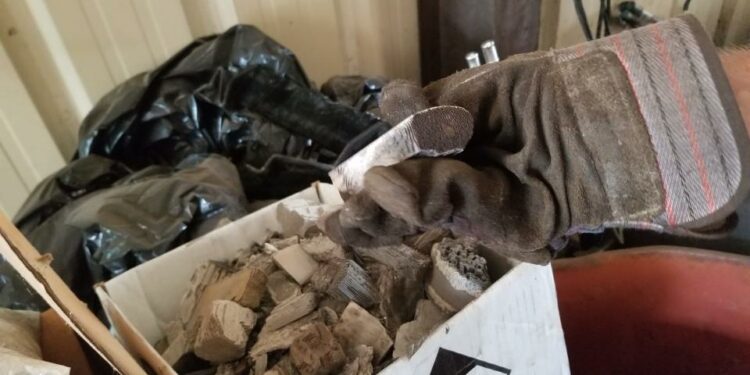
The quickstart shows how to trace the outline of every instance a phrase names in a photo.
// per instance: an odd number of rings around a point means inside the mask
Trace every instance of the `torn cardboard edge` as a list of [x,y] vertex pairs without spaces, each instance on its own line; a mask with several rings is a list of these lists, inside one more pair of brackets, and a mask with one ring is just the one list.
[[[125,346],[130,353],[137,353],[142,360],[146,362],[157,375],[178,375],[171,366],[165,362],[161,356],[151,344],[140,334],[132,329],[133,325],[124,315],[117,306],[111,299],[101,284],[97,284],[95,289],[97,296],[102,304],[103,309],[107,318],[114,328],[118,335],[119,339]],[[131,375],[128,373],[120,371],[121,373]]]
[[0,213],[0,253],[3,257],[66,323],[118,372],[130,375],[147,375],[145,371],[123,346],[108,330],[85,304],[77,297],[50,266],[51,257],[41,255],[8,218]]

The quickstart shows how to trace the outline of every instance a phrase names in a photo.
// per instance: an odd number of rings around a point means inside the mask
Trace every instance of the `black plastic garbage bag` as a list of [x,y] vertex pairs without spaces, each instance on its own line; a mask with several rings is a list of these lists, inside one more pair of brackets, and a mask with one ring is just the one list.
[[276,74],[287,77],[308,88],[308,80],[293,53],[251,26],[236,26],[221,35],[198,39],[184,48],[167,61],[151,72],[138,75],[119,85],[99,101],[85,119],[81,127],[78,156],[83,157],[92,154],[104,155],[138,169],[155,164],[177,165],[184,157],[192,154],[213,152],[232,157],[241,156],[247,131],[242,119],[233,119],[220,105],[225,88],[235,75],[255,66],[266,66]]
[[[247,214],[247,205],[236,168],[228,159],[218,155],[203,156],[197,155],[184,160],[177,168],[153,166],[122,178],[109,188],[90,193],[64,206],[36,227],[23,232],[34,246],[42,252],[53,254],[52,267],[80,298],[86,302],[95,303],[92,286],[97,282],[106,280],[139,264],[143,263],[211,230],[225,220],[234,220]],[[27,291],[22,280],[17,279],[8,264],[0,264],[0,305],[29,308],[41,308],[45,305],[39,298]]]
[[72,162],[54,174],[46,178],[36,186],[17,213],[14,219],[15,225],[23,231],[28,231],[38,226],[60,209],[72,201],[94,191],[111,186],[115,182],[132,172],[122,164],[95,154]]
[[96,282],[108,279],[213,229],[224,219],[235,220],[247,214],[247,206],[236,169],[227,159],[214,154],[201,160],[196,156],[187,159],[172,173],[151,172],[147,169],[127,178],[126,182],[89,196],[69,212],[65,224],[81,230],[84,239],[83,248],[88,259],[89,267]]
[[[242,172],[245,191],[251,200],[283,197],[288,191],[298,190],[316,179],[323,178],[348,142],[373,126],[388,127],[376,117],[345,104],[335,102],[312,88],[292,52],[275,42],[254,27],[239,25],[220,35],[197,40],[152,72],[135,77],[120,85],[102,99],[85,119],[81,128],[78,158],[93,154],[107,156],[137,170],[150,165],[176,165],[187,156],[202,153],[219,153],[231,159]],[[280,181],[291,182],[290,189],[257,188],[261,179],[265,185],[277,185]]]

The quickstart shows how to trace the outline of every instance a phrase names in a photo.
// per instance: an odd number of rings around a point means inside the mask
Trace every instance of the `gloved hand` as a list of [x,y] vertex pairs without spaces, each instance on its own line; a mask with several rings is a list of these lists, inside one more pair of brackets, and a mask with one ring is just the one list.
[[326,219],[325,230],[335,241],[356,246],[373,246],[397,242],[420,229],[441,226],[459,235],[474,237],[487,247],[523,261],[546,263],[551,256],[544,246],[561,247],[567,234],[583,231],[597,231],[609,226],[627,226],[667,231],[680,227],[697,228],[728,216],[747,193],[748,138],[712,45],[693,17],[682,17],[560,51],[540,52],[512,57],[504,61],[462,71],[419,90],[399,80],[384,88],[381,110],[392,124],[428,105],[456,105],[467,109],[475,119],[474,136],[464,152],[454,159],[412,159],[390,167],[375,167],[365,174],[364,191],[348,199],[344,208]]

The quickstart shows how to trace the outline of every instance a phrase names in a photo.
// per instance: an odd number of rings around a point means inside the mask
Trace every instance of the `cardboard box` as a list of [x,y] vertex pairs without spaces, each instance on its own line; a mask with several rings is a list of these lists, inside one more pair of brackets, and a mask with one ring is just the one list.
[[[276,216],[277,205],[271,205],[195,240],[98,286],[96,290],[116,334],[125,345],[120,345],[110,333],[70,291],[48,265],[50,260],[40,255],[6,219],[0,219],[0,228],[6,240],[0,242],[0,250],[33,286],[74,329],[118,371],[126,375],[147,373],[138,360],[156,374],[176,374],[151,346],[165,334],[162,330],[177,314],[179,302],[196,267],[204,261],[230,259],[254,242],[262,241],[272,232],[281,231]],[[482,295],[438,328],[411,358],[398,360],[385,369],[380,374],[511,374],[569,374],[569,368],[565,344],[557,307],[557,301],[551,267],[521,264],[514,267],[497,281]],[[338,203],[342,200],[332,185],[317,184],[287,199],[303,198],[324,203]]]
[[0,213],[0,253],[5,261],[9,262],[26,281],[48,304],[76,334],[89,344],[93,350],[97,353],[111,366],[122,374],[131,375],[146,375],[146,372],[136,360],[108,330],[84,303],[80,301],[51,267],[52,257],[48,255],[43,255],[38,252],[8,218]]
[[[384,370],[381,374],[453,374],[445,363],[473,362],[486,371],[476,370],[471,373],[565,374],[569,373],[567,354],[557,307],[556,293],[550,266],[522,264],[515,267],[496,282],[481,296],[437,329],[411,358],[399,360]],[[271,233],[280,230],[276,215],[276,205],[271,205],[120,275],[98,287],[97,292],[118,332],[124,338],[136,338],[129,346],[136,349],[136,354],[145,357],[143,342],[154,343],[164,336],[163,328],[176,316],[180,300],[187,287],[193,271],[204,261],[230,259],[254,242],[261,242]],[[341,199],[333,186],[325,184],[316,185],[287,199],[302,198],[323,203],[339,203]]]

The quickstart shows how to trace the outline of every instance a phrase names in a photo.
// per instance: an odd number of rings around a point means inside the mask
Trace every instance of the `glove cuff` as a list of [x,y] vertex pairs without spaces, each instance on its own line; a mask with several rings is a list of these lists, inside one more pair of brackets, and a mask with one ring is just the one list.
[[[655,155],[662,194],[659,212],[640,218],[630,215],[616,215],[604,226],[617,226],[646,227],[657,230],[677,226],[696,228],[727,217],[745,198],[750,187],[749,180],[750,150],[746,129],[714,46],[695,18],[688,15],[615,35],[594,42],[575,46],[555,52],[555,59],[560,64],[583,58],[594,52],[609,51],[615,54],[626,74]],[[638,166],[630,166],[631,170],[637,171]]]

